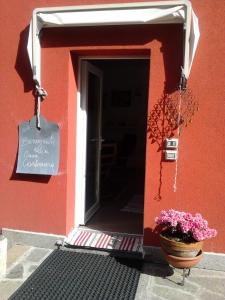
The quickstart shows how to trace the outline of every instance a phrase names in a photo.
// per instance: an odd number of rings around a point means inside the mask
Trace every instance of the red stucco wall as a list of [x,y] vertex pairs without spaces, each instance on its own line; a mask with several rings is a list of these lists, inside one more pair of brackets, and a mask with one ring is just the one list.
[[[224,166],[225,161],[224,150],[224,118],[225,108],[224,104],[225,92],[224,63],[225,59],[223,54],[225,49],[225,41],[221,37],[220,33],[224,32],[223,13],[224,3],[220,2],[216,6],[210,1],[192,1],[193,7],[199,19],[201,35],[189,82],[189,86],[192,91],[194,96],[199,103],[199,110],[193,118],[193,123],[183,130],[180,141],[177,186],[177,192],[173,193],[174,171],[174,165],[169,163],[162,163],[162,170],[161,201],[157,199],[158,194],[160,166],[160,153],[156,152],[156,146],[148,143],[148,154],[149,158],[147,170],[146,194],[147,196],[145,210],[149,212],[145,217],[145,230],[151,234],[151,229],[154,225],[153,218],[158,214],[161,209],[175,208],[179,210],[184,210],[193,212],[200,212],[208,221],[210,225],[218,230],[218,236],[214,239],[209,240],[205,242],[204,249],[208,251],[224,252],[225,249],[223,241],[225,234],[225,228],[224,215],[225,211],[224,194]],[[162,68],[157,78],[151,80],[152,92],[150,106],[153,107],[155,99],[160,96],[163,84],[162,80],[164,71]],[[149,234],[146,238],[150,241],[155,235]],[[152,64],[152,69],[157,67]],[[150,172],[153,167],[154,172]]]
[[[59,123],[61,135],[61,146],[59,175],[48,178],[24,175],[17,175],[15,171],[18,142],[18,126],[22,121],[30,119],[34,112],[34,104],[32,76],[26,52],[27,28],[33,8],[37,7],[103,3],[108,1],[49,1],[13,1],[13,5],[1,0],[1,24],[0,43],[1,53],[0,80],[1,84],[0,95],[0,129],[1,133],[0,162],[1,175],[0,186],[1,193],[0,204],[0,228],[5,227],[46,233],[67,234],[74,224],[75,138],[75,124],[77,69],[76,59],[71,60],[71,50],[76,56],[82,53],[115,53],[122,49],[124,53],[133,49],[147,50],[151,57],[149,103],[149,115],[165,89],[169,92],[173,91],[178,81],[182,46],[180,26],[166,26],[129,27],[116,29],[110,28],[100,28],[90,30],[86,28],[61,30],[47,30],[43,33],[42,54],[42,81],[49,94],[48,98],[42,103],[41,109],[46,119]],[[224,112],[225,81],[223,72],[225,43],[220,35],[224,30],[222,14],[224,6],[222,2],[216,6],[209,0],[202,2],[196,0],[192,2],[200,23],[201,36],[190,78],[189,85],[201,109],[194,116],[193,123],[183,130],[180,141],[180,146],[177,185],[177,193],[173,192],[175,164],[163,162],[161,166],[161,185],[160,181],[160,163],[161,155],[156,144],[147,139],[145,207],[144,225],[145,229],[145,244],[155,244],[155,238],[152,232],[155,217],[161,209],[172,208],[202,213],[208,220],[210,225],[218,230],[218,237],[205,243],[205,251],[225,252],[223,239],[225,234],[224,212],[225,214],[224,193]],[[160,188],[161,200],[157,196]]]

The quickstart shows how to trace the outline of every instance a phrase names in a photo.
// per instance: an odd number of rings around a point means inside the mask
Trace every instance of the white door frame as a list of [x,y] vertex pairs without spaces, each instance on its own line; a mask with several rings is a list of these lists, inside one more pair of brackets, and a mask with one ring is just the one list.
[[[98,115],[97,126],[98,130],[97,134],[93,137],[93,142],[96,144],[98,152],[96,157],[97,163],[97,168],[95,176],[97,177],[97,182],[95,181],[96,202],[85,212],[84,217],[84,225],[100,207],[100,174],[101,160],[100,162],[101,150],[102,138],[101,134],[102,112],[102,98],[103,90],[102,92],[103,84],[103,74],[101,70],[93,65],[88,60],[84,60],[82,64],[81,69],[81,91],[83,91],[83,96],[81,93],[81,101],[83,102],[85,111],[89,111],[88,106],[89,105],[88,100],[89,96],[87,95],[87,91],[89,94],[88,85],[88,73],[91,73],[98,77],[100,84],[99,98],[98,109]],[[86,175],[84,175],[83,185],[86,191]],[[87,136],[88,115],[86,115],[86,136]],[[86,153],[87,153],[87,149],[89,142],[86,137]],[[87,167],[86,163],[87,157],[86,154],[85,167],[85,171]],[[86,194],[85,196],[85,202],[86,200]]]
[[[86,103],[82,103],[81,92],[82,79],[81,66],[83,60],[113,60],[111,59],[120,60],[125,59],[129,60],[140,59],[150,60],[150,57],[145,55],[139,56],[133,56],[126,55],[122,56],[80,56],[78,63],[78,86],[76,98],[77,99],[76,132],[76,164],[75,187],[75,210],[74,214],[75,218],[74,227],[76,228],[80,225],[84,225],[85,221],[85,187],[86,158],[87,140],[86,142],[87,132],[87,108]],[[84,93],[87,92],[83,88]]]

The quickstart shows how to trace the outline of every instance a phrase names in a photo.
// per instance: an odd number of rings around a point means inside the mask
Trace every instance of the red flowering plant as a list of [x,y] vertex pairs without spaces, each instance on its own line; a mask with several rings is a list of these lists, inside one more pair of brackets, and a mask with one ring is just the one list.
[[190,213],[183,212],[181,211],[177,211],[173,209],[166,210],[162,210],[159,216],[155,220],[156,224],[161,226],[163,228],[162,235],[167,237],[167,238],[186,243],[191,243],[208,239],[215,237],[217,235],[217,231],[208,227],[208,222],[203,218],[201,214],[197,213],[194,216]]

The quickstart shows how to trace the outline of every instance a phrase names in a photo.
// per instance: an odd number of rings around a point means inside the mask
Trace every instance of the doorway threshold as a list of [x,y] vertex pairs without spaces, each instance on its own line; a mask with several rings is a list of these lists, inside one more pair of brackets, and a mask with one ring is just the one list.
[[142,257],[143,251],[143,235],[131,234],[114,232],[110,232],[94,230],[90,229],[86,227],[80,227],[73,230],[64,241],[64,245],[67,247],[98,250],[103,251],[111,252],[114,254],[124,254],[125,256],[131,254],[136,254]]

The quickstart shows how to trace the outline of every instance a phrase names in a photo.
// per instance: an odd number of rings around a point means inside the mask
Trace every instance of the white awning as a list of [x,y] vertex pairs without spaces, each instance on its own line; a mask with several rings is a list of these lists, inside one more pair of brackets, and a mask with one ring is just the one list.
[[184,1],[166,1],[139,3],[115,4],[108,5],[80,6],[47,8],[38,8],[34,10],[31,22],[28,43],[28,52],[33,72],[33,77],[37,85],[41,86],[41,56],[40,37],[39,33],[42,28],[53,27],[68,27],[91,26],[99,26],[137,24],[159,24],[184,23],[184,43],[183,66],[183,72],[186,79],[189,77],[190,71],[200,34],[198,24],[198,20],[192,9],[190,1],[182,0]]

